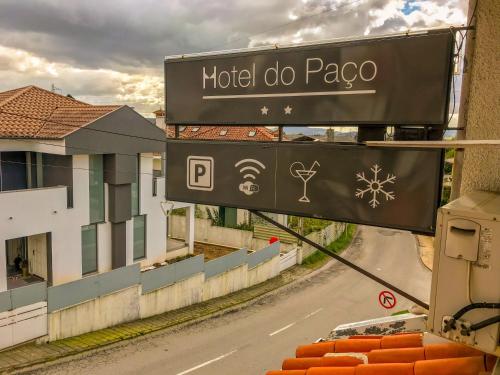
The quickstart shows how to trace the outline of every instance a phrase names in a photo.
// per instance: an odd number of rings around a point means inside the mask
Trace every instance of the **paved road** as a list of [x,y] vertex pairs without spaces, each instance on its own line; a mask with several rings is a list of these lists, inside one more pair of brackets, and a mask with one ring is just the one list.
[[[130,374],[195,375],[249,375],[262,374],[269,369],[278,369],[283,358],[293,355],[297,344],[312,342],[318,338],[327,336],[330,330],[339,324],[384,316],[389,313],[378,305],[377,298],[382,287],[347,267],[332,262],[330,267],[307,280],[301,281],[288,289],[267,297],[244,309],[188,327],[133,342],[123,347],[110,349],[70,362],[56,365],[35,373],[56,374],[107,374],[126,375]],[[422,299],[428,301],[431,273],[423,266],[418,258],[415,239],[410,233],[370,227],[361,227],[353,244],[343,255]],[[405,309],[412,304],[400,298],[392,312]]]

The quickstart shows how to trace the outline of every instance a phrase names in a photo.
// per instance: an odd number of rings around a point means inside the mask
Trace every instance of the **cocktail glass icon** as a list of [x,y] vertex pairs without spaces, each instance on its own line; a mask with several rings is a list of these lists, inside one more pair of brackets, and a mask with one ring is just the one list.
[[295,162],[291,164],[290,169],[290,174],[296,178],[300,178],[303,182],[303,196],[297,200],[300,202],[308,203],[311,201],[307,196],[307,182],[318,172],[315,168],[320,166],[319,161],[314,161],[310,168],[307,170],[302,162]]

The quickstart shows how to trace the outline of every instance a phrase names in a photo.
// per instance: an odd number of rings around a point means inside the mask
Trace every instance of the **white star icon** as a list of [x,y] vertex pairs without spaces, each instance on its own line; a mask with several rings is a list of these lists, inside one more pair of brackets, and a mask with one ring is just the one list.
[[267,115],[269,110],[266,106],[263,106],[260,110],[262,115]]
[[284,113],[287,115],[291,115],[292,111],[292,107],[289,105],[287,105],[284,109]]

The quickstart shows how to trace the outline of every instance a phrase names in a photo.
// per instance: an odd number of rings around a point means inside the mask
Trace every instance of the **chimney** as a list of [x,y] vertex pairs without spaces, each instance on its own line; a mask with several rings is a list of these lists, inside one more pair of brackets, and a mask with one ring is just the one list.
[[161,108],[153,112],[155,114],[156,122],[156,126],[163,130],[167,129],[166,128],[165,119],[165,111],[160,107]]

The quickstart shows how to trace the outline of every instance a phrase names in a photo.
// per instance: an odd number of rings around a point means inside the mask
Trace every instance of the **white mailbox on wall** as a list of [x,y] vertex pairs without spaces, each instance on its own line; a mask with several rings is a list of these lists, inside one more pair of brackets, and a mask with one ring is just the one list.
[[450,203],[439,210],[437,224],[429,321],[429,330],[448,339],[466,344],[489,353],[500,354],[499,334],[500,328],[499,318],[500,314],[500,193],[473,192]]

